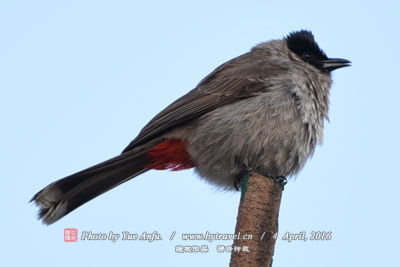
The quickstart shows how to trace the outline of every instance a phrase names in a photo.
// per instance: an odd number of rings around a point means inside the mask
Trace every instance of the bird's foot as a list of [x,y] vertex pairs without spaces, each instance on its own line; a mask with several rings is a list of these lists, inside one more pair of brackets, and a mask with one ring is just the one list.
[[278,183],[282,185],[283,186],[287,184],[287,180],[285,176],[280,175],[266,174],[268,175],[263,175],[270,178],[274,180],[275,183]]
[[252,172],[254,172],[252,168],[245,165],[244,164],[244,169],[235,177],[234,182],[235,183],[233,183],[236,190],[239,191],[238,185],[246,175]]
[[[255,171],[250,167],[244,164],[243,165],[243,169],[235,178],[233,183],[234,187],[237,191],[239,191],[239,187],[238,186],[241,182],[243,178],[247,175],[251,173],[257,173],[256,171]],[[264,174],[258,173],[258,174],[262,175],[262,176],[270,178],[274,180],[274,183],[279,184],[283,187],[282,188],[287,184],[287,180],[285,176],[272,174]]]

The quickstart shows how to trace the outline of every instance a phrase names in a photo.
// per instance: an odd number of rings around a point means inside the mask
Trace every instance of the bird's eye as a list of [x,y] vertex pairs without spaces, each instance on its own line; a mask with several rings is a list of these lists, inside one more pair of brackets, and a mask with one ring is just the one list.
[[311,53],[309,52],[304,52],[302,56],[303,60],[308,61],[312,60],[312,58],[313,58]]

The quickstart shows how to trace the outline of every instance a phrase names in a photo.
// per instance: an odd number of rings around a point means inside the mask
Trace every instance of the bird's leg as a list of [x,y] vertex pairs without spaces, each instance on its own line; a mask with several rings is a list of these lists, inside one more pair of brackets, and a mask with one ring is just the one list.
[[[256,171],[255,171],[250,167],[246,164],[242,163],[243,168],[241,172],[236,176],[233,183],[234,187],[238,192],[239,190],[238,185],[242,180],[245,175],[252,172],[257,173]],[[274,180],[274,183],[278,183],[282,185],[283,186],[287,184],[287,180],[285,176],[272,174],[264,174],[258,173],[263,176],[270,178]]]
[[243,164],[244,167],[242,171],[235,177],[234,182],[235,183],[233,183],[236,190],[239,191],[238,185],[241,181],[245,175],[251,172],[253,172],[253,169],[252,168],[247,166],[248,165]]
[[267,174],[268,175],[263,175],[270,178],[274,180],[275,183],[278,183],[282,185],[283,186],[287,184],[287,180],[286,177],[281,175]]

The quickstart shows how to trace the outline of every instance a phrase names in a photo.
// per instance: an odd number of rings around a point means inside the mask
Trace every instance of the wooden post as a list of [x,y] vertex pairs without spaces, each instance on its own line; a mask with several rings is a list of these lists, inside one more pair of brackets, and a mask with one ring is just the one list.
[[[242,196],[239,208],[235,233],[240,238],[234,241],[231,258],[230,267],[247,267],[272,266],[272,258],[274,253],[274,249],[278,231],[278,217],[283,187],[283,185],[274,179],[265,177],[254,173],[246,175],[242,182]],[[250,237],[251,234],[251,239],[245,239],[245,237]]]

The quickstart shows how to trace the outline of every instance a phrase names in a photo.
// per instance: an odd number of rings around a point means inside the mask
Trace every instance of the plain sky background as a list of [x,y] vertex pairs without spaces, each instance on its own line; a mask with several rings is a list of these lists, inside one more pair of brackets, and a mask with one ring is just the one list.
[[[192,171],[170,172],[151,171],[99,197],[78,209],[53,225],[46,227],[35,219],[37,208],[28,202],[35,193],[51,182],[116,155],[131,141],[151,118],[173,101],[191,89],[206,75],[222,63],[247,51],[254,45],[264,41],[281,38],[293,30],[311,29],[320,45],[330,57],[339,57],[351,60],[354,66],[334,71],[331,95],[330,123],[326,124],[324,145],[317,148],[316,153],[296,179],[290,180],[284,191],[279,220],[280,227],[273,266],[397,266],[399,261],[399,170],[400,165],[399,94],[399,15],[400,5],[396,1],[186,1],[1,1],[0,6],[0,55],[1,177],[1,261],[2,266],[204,266],[228,266],[230,254],[216,252],[217,245],[228,245],[232,242],[184,242],[178,236],[183,233],[234,233],[240,194],[219,192],[198,178]],[[128,231],[132,233],[159,232],[165,240],[150,243],[145,241],[82,241],[67,243],[63,241],[64,227],[100,233]],[[328,241],[294,241],[289,243],[280,239],[287,232],[332,231],[332,239]],[[203,254],[179,254],[174,252],[176,245],[197,245],[208,244],[211,252]],[[173,241],[168,240],[173,230],[178,234]]]

